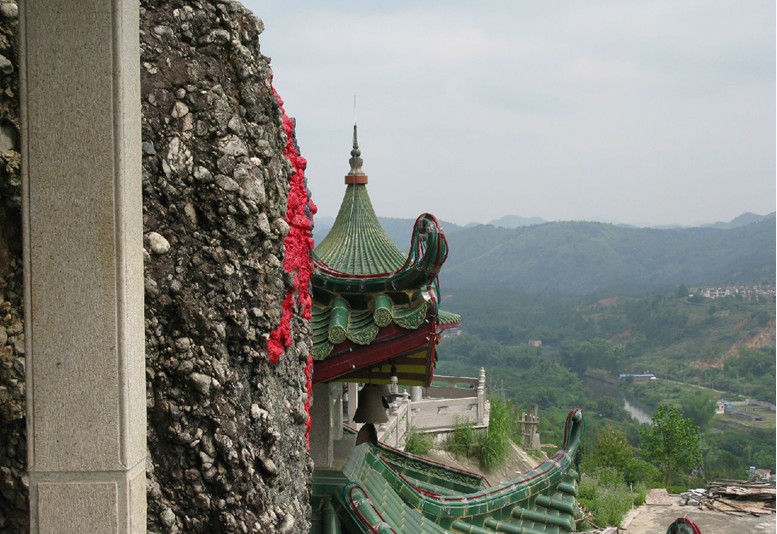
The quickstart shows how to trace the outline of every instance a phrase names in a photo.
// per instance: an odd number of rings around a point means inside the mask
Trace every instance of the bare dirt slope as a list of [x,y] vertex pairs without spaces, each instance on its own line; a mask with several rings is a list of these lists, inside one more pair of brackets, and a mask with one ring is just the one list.
[[511,442],[511,450],[507,459],[501,467],[488,471],[483,471],[477,461],[462,457],[456,456],[442,449],[432,449],[427,456],[431,459],[457,468],[473,472],[484,474],[493,486],[517,477],[529,471],[538,465],[542,460],[535,458],[518,446]]

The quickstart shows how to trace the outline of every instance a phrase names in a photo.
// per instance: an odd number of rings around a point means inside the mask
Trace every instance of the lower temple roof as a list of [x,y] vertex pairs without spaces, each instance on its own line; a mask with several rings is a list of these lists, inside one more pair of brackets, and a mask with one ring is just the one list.
[[565,425],[563,446],[554,456],[527,473],[497,486],[487,487],[484,480],[475,475],[381,445],[377,447],[369,443],[356,446],[342,470],[318,469],[314,472],[313,489],[313,531],[330,534],[343,532],[401,534],[436,533],[452,532],[457,533],[492,534],[499,532],[530,534],[565,534],[575,531],[576,521],[581,516],[577,503],[579,475],[578,458],[584,427],[582,412],[574,409],[569,415]]

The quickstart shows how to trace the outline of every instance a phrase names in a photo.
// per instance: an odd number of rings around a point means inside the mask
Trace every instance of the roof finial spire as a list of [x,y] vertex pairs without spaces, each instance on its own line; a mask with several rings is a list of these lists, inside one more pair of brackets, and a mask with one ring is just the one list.
[[[361,157],[361,152],[358,145],[357,132],[357,125],[354,123],[353,136],[353,147],[350,153],[351,157],[349,161],[350,165],[350,171],[346,177],[346,183],[366,183],[366,176],[362,168],[363,160]],[[358,177],[364,178],[357,181],[353,180],[354,179],[349,180],[349,177]]]
[[353,147],[351,151],[351,157],[349,161],[350,165],[350,172],[345,176],[345,184],[366,184],[368,179],[362,168],[363,162],[361,156],[361,152],[359,148],[357,134],[356,107],[356,95],[354,95],[354,116],[353,139]]
[[349,161],[350,165],[350,175],[360,175],[364,174],[362,167],[363,161],[361,157],[361,152],[358,145],[357,132],[357,126],[358,125],[354,124],[353,135],[353,147],[350,153],[351,157]]

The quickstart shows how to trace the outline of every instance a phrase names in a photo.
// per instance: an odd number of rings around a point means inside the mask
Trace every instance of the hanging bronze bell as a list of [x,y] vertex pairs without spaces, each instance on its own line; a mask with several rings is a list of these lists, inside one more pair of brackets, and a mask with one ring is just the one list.
[[386,398],[390,393],[387,385],[367,384],[359,391],[357,408],[354,417],[354,422],[359,423],[384,423],[388,421],[386,410],[389,407]]

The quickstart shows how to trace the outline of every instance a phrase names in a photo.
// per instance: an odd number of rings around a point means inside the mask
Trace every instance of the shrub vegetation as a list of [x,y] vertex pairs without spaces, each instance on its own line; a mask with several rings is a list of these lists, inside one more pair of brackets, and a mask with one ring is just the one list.
[[414,428],[410,428],[406,436],[405,445],[405,452],[417,455],[425,455],[434,447],[434,441],[431,435],[422,433]]

